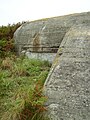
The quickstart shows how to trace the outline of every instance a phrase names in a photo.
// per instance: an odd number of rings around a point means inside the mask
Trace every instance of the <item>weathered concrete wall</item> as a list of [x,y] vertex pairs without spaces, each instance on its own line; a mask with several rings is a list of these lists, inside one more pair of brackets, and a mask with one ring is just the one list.
[[51,64],[54,60],[56,55],[56,53],[38,53],[26,52],[26,56],[31,59],[35,59],[36,57],[36,59],[49,61]]
[[52,68],[46,81],[44,91],[46,96],[48,96],[48,100],[46,104],[46,105],[48,108],[48,113],[49,117],[53,120],[90,120],[90,23],[80,23],[75,25],[68,31],[63,40],[58,51],[56,59],[53,64]]
[[89,19],[90,21],[90,13],[88,12],[89,13],[85,13],[75,14],[69,15],[57,17],[44,19],[26,23],[21,26],[21,27],[17,29],[14,35],[14,38],[16,46],[30,44],[32,47],[33,45],[33,43],[36,37],[38,39],[40,46],[54,46],[52,45],[56,46],[61,43],[62,40],[64,36],[70,28],[72,26],[77,22],[90,22]]
[[[14,35],[15,44],[16,48],[19,53],[22,51],[22,47],[26,45],[28,45],[32,47],[34,46],[39,47],[46,46],[51,47],[55,47],[59,46],[68,30],[69,30],[71,26],[73,26],[77,20],[83,22],[83,19],[85,22],[85,18],[87,21],[90,17],[89,16],[90,13],[82,13],[84,14],[80,13],[82,14],[75,14],[69,15],[58,17],[53,18],[49,18],[41,20],[30,22],[24,24],[19,28],[17,30]],[[33,51],[33,48],[32,49]]]
[[[17,48],[17,50],[21,52],[21,48],[25,45],[30,45],[31,47],[34,46],[35,48],[35,41],[37,42],[38,40],[38,47],[47,46],[51,47],[55,46],[59,46],[65,34],[73,23],[72,22],[71,20],[67,20],[70,18],[64,17],[66,18],[59,17],[61,18],[57,17],[59,18],[52,18],[44,20],[31,22],[30,23],[26,23],[23,25],[15,32],[14,37],[15,41],[15,45]],[[37,44],[36,45],[37,47]]]

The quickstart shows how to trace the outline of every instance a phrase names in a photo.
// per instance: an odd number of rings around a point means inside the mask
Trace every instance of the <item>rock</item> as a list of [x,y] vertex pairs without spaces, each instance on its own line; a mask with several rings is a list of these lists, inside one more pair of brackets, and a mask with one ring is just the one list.
[[[46,81],[44,85],[44,94],[49,97],[45,105],[48,109],[46,115],[48,115],[51,120],[90,120],[90,12],[86,13],[74,14],[70,15],[52,18],[45,19],[27,23],[23,24],[15,33],[14,36],[16,48],[19,54],[21,54],[21,50],[22,51],[26,50],[26,54],[28,53],[29,57],[40,58],[46,58],[49,60],[53,61],[52,66]],[[56,54],[55,58],[50,56],[54,55]],[[56,53],[54,54],[49,54],[51,53]]]

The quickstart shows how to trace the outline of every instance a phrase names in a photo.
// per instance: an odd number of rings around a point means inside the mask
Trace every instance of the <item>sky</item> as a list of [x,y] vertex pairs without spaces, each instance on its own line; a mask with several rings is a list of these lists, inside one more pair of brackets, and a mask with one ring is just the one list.
[[90,11],[90,0],[0,0],[0,26],[3,25],[13,24],[16,23],[24,21],[31,21],[43,18],[53,17],[58,16],[70,14],[75,13],[86,12]]

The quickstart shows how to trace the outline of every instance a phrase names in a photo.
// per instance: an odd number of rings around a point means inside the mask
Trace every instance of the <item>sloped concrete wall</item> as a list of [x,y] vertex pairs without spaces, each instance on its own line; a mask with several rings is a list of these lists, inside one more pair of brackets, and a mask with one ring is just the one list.
[[90,23],[83,23],[83,24],[77,23],[68,31],[63,40],[58,51],[57,56],[54,62],[48,77],[45,84],[44,91],[46,96],[48,96],[48,100],[46,104],[46,105],[48,108],[48,115],[51,119],[52,120],[89,120],[90,118]]

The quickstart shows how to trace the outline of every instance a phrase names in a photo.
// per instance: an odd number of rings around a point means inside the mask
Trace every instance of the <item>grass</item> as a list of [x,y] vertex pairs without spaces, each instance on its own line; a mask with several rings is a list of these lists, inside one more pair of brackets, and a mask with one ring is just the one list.
[[0,119],[3,120],[44,120],[48,119],[43,116],[43,111],[47,110],[46,109],[43,104],[47,99],[47,97],[42,94],[43,85],[47,76],[51,65],[47,61],[43,61],[31,59],[25,58],[18,58],[15,56],[11,56],[13,57],[7,57],[4,59],[0,59],[0,106]]

